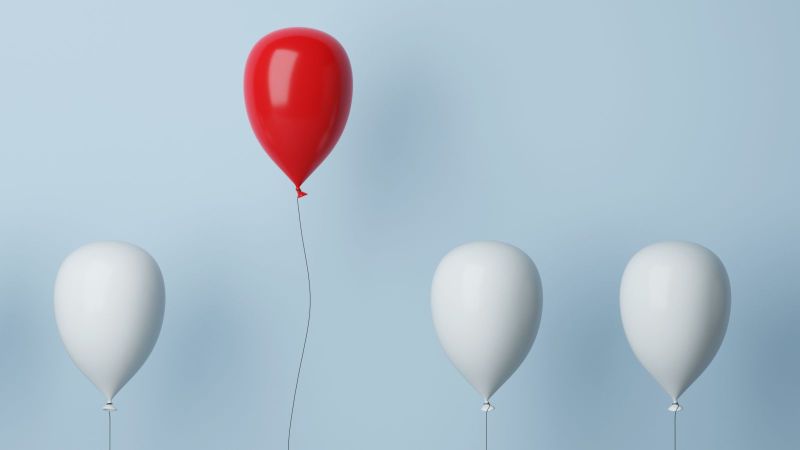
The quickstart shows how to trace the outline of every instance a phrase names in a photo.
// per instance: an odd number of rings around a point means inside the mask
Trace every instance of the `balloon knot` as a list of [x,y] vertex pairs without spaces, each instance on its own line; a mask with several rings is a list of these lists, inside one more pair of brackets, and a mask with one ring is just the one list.
[[676,401],[669,406],[668,411],[676,413],[683,410],[683,407]]
[[112,412],[117,411],[116,407],[114,406],[112,402],[107,402],[102,409],[104,411]]
[[307,193],[303,192],[298,185],[296,188],[297,196],[297,198],[301,198],[307,195]]
[[493,405],[489,402],[487,401],[483,403],[480,410],[487,413],[494,410],[495,409]]

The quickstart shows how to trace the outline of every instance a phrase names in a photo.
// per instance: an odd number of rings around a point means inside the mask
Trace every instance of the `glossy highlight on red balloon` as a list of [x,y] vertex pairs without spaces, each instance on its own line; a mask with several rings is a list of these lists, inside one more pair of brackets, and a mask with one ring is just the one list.
[[287,28],[267,34],[253,47],[247,60],[244,78],[244,89],[246,108],[253,131],[265,151],[294,184],[299,198],[306,195],[301,189],[302,184],[330,153],[343,132],[350,111],[352,92],[352,73],[349,59],[342,45],[327,33],[308,28]]

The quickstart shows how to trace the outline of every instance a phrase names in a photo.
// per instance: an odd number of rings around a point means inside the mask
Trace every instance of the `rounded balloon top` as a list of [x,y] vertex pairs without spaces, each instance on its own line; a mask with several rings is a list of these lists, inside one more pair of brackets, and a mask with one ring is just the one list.
[[438,265],[432,282],[431,301],[433,320],[439,339],[449,358],[462,374],[483,397],[486,402],[515,371],[528,354],[536,336],[541,318],[542,300],[541,280],[535,264],[523,251],[509,244],[493,241],[479,241],[465,244],[450,251]]
[[294,184],[301,195],[300,186],[329,154],[342,134],[350,111],[352,91],[352,73],[349,59],[342,45],[330,35],[318,30],[307,28],[286,28],[271,33],[262,38],[252,49],[247,60],[244,79],[244,89],[247,112],[253,130],[263,148]]
[[54,297],[55,316],[61,338],[72,360],[106,397],[108,403],[139,369],[152,351],[161,329],[165,306],[165,294],[163,277],[155,260],[143,249],[128,243],[112,241],[103,241],[84,245],[67,256],[61,265],[55,282]]
[[647,246],[633,256],[624,271],[620,289],[620,304],[623,327],[634,354],[674,401],[687,389],[709,364],[719,349],[727,328],[730,312],[730,283],[724,266],[718,257],[707,248],[690,242],[668,241]]

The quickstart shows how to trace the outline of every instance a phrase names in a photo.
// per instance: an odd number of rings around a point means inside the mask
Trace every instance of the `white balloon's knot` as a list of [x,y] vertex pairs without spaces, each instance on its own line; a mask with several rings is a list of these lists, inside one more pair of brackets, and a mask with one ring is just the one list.
[[668,411],[673,412],[679,412],[683,410],[683,408],[678,402],[674,402],[669,406]]
[[107,402],[102,409],[104,411],[112,412],[117,411],[116,407],[111,402]]
[[493,405],[489,402],[488,401],[482,404],[481,411],[489,413],[488,412],[495,410],[493,409],[495,409]]

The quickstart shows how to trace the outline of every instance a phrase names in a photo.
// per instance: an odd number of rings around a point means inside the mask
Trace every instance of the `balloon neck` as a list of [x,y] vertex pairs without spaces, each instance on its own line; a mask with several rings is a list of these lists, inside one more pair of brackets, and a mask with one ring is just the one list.
[[113,403],[109,401],[109,402],[106,403],[102,409],[104,411],[112,412],[117,411],[117,409],[113,404]]
[[486,413],[493,411],[495,409],[493,405],[488,401],[485,401],[481,407],[481,411],[482,411]]
[[683,410],[683,407],[676,401],[675,401],[669,406],[668,411],[675,413],[679,412]]
[[307,195],[307,193],[303,192],[300,188],[299,186],[296,186],[297,197],[298,199],[303,197]]

